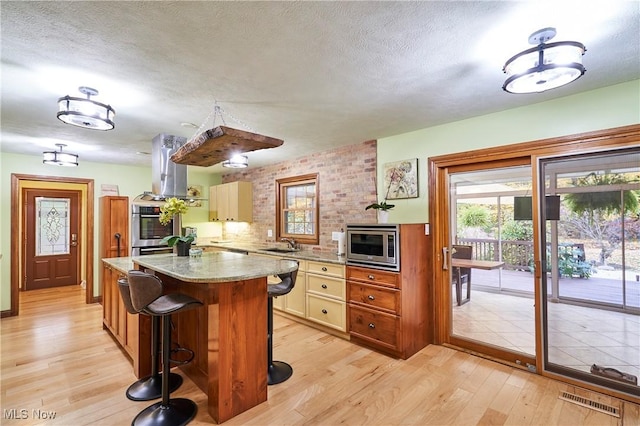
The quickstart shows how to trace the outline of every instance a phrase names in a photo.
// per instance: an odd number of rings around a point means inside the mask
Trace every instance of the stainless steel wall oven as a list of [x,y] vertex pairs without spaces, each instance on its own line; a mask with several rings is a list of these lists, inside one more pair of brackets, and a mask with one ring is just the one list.
[[162,225],[159,220],[160,214],[160,207],[163,203],[159,203],[154,205],[132,204],[132,211],[131,231],[132,237],[132,256],[138,256],[148,254],[171,253],[173,249],[159,242],[165,237],[172,235],[180,235],[181,229],[180,216],[174,217],[170,223],[166,225]]

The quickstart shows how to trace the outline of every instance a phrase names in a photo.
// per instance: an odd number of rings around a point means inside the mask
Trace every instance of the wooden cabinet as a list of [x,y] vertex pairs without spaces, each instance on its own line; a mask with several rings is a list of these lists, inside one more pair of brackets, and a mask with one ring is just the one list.
[[306,309],[306,318],[311,321],[336,330],[344,332],[347,332],[346,308],[345,295],[346,297],[345,282],[345,269],[343,265],[308,260],[307,266]]
[[[308,260],[302,260],[283,257],[281,259],[295,260],[299,262],[299,268],[295,286],[291,292],[284,296],[274,297],[273,302],[274,309],[278,310],[300,319],[305,323],[326,331],[330,330],[341,337],[346,337],[347,327],[347,318],[345,276],[345,269],[344,265]],[[279,283],[279,277],[268,277],[268,283]],[[267,256],[272,258],[275,256],[250,253],[250,256]]]
[[[120,295],[117,281],[123,274],[104,263],[100,271],[101,292],[103,309],[103,328],[107,329],[132,358],[138,342],[131,336],[136,336],[138,329],[138,315],[129,314],[125,308]],[[99,199],[99,254],[101,258],[128,257],[130,252],[130,243],[129,222],[130,214],[128,197],[122,196],[104,196]]]
[[131,314],[126,311],[119,292],[118,281],[124,274],[103,262],[102,272],[103,304],[103,328],[107,329],[132,359],[136,359],[138,348],[138,343],[137,338],[139,327],[139,314]]
[[99,201],[99,252],[100,258],[124,257],[129,256],[130,245],[129,228],[130,213],[129,212],[129,199],[125,196],[102,196]]
[[400,255],[401,263],[399,272],[394,272],[362,267],[347,266],[347,295],[349,311],[349,332],[353,341],[402,359],[408,358],[433,341],[433,304],[428,289],[428,273],[431,269],[431,263],[428,257],[430,239],[424,232],[424,224],[400,225]]
[[[281,257],[281,259],[296,260],[299,266],[295,286],[288,294],[281,296],[277,296],[273,298],[273,308],[285,312],[298,317],[304,318],[306,311],[306,304],[305,299],[306,289],[306,261]],[[279,276],[270,276],[267,278],[268,284],[276,284],[280,282]],[[250,256],[259,256],[272,258],[275,256],[257,254],[251,253]]]
[[245,182],[238,181],[214,186],[209,188],[209,199],[210,221],[223,221],[252,222],[253,205],[252,182]]

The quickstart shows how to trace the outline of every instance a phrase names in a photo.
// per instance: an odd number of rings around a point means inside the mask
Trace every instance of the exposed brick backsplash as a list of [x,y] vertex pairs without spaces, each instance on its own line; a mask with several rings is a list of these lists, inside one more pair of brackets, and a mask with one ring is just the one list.
[[[377,141],[373,140],[268,166],[225,174],[222,177],[223,183],[238,181],[251,181],[253,185],[253,221],[246,229],[232,235],[227,230],[227,226],[223,227],[225,231],[223,237],[242,242],[261,243],[275,241],[275,195],[277,179],[315,173],[319,173],[320,239],[319,245],[304,247],[309,250],[335,251],[338,243],[331,241],[331,233],[345,228],[346,223],[376,223],[376,210],[365,211],[366,206],[376,201]],[[274,238],[267,238],[267,232],[270,228],[274,231]]]

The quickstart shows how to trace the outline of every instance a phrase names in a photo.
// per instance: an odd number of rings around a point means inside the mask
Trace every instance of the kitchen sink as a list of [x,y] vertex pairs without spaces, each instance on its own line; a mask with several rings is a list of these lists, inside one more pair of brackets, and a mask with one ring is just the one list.
[[280,253],[289,253],[301,251],[299,249],[285,248],[281,248],[275,247],[273,248],[268,248],[263,250],[266,251]]

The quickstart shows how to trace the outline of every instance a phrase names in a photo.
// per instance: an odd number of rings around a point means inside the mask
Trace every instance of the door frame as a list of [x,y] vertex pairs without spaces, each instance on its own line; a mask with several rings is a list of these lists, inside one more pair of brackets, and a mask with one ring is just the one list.
[[[23,187],[21,196],[22,201],[21,205],[29,207],[30,202],[34,203],[33,216],[29,216],[29,208],[23,210],[21,214],[21,221],[20,234],[23,244],[21,248],[20,267],[22,282],[21,290],[26,291],[35,290],[39,287],[33,281],[34,288],[28,288],[29,280],[24,278],[29,277],[29,270],[34,268],[37,256],[36,251],[36,218],[39,210],[35,207],[37,197],[52,198],[69,198],[72,213],[73,205],[77,205],[75,213],[69,216],[69,252],[60,254],[47,254],[42,257],[67,256],[76,264],[72,273],[76,282],[65,285],[76,285],[82,281],[82,254],[85,248],[82,237],[83,229],[82,219],[84,214],[82,206],[83,195],[83,188],[39,188]],[[56,262],[51,258],[48,262],[48,278],[52,280],[50,262]],[[76,247],[72,249],[72,242],[71,235],[76,232]],[[33,256],[29,255],[29,243],[33,244]],[[42,288],[54,288],[59,286],[55,285]],[[29,232],[31,225],[33,230]]]
[[[85,209],[87,224],[82,228],[81,240],[86,241],[85,275],[86,285],[86,304],[96,303],[99,299],[94,298],[93,288],[94,284],[94,180],[90,179],[54,176],[32,175],[11,173],[11,229],[20,230],[21,219],[23,210],[20,201],[21,184],[29,181],[38,182],[51,182],[77,184],[83,185],[86,190],[86,198],[81,200],[81,209]],[[19,312],[19,294],[22,281],[20,276],[21,248],[21,237],[20,232],[11,232],[11,239],[10,260],[11,292],[11,307],[9,312],[4,311],[2,316],[17,316]],[[82,255],[80,255],[82,264]]]
[[[640,124],[571,135],[442,155],[428,158],[428,213],[433,242],[432,247],[433,268],[432,273],[434,308],[435,306],[434,340],[436,344],[450,345],[451,311],[451,286],[448,270],[442,271],[444,259],[441,247],[448,247],[450,240],[448,195],[449,191],[448,173],[450,169],[460,166],[483,168],[485,163],[501,161],[503,165],[511,161],[517,162],[529,156],[532,169],[532,202],[534,206],[540,206],[538,188],[540,184],[538,167],[540,158],[571,155],[627,147],[637,146],[640,142]],[[543,356],[542,311],[540,284],[541,279],[539,262],[542,253],[538,231],[540,218],[536,207],[533,213],[534,240],[534,258],[536,262],[535,287],[535,304],[536,342],[535,365],[538,374],[595,391],[605,393],[629,401],[629,395],[544,370]],[[496,353],[487,353],[480,347],[474,353],[517,367],[514,359],[495,358]]]

